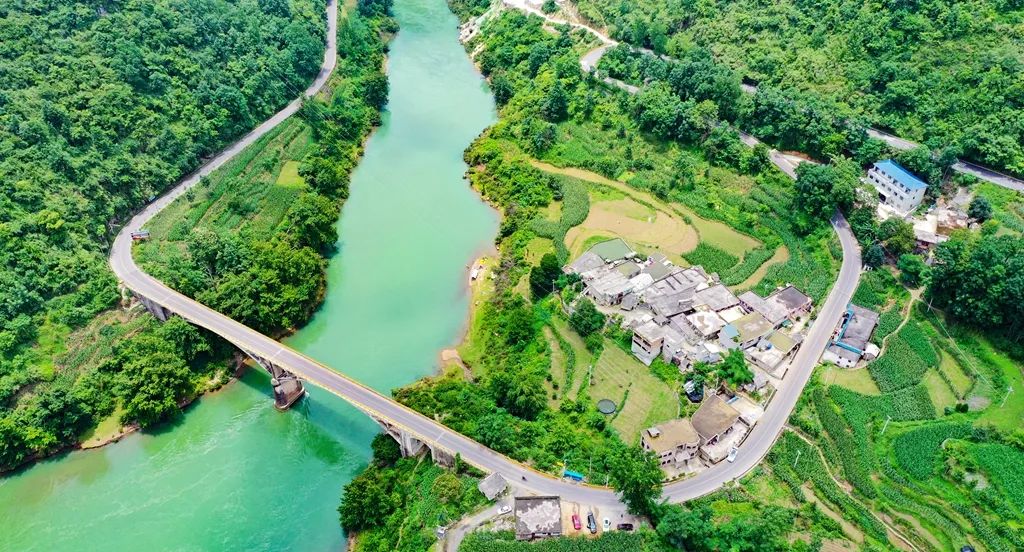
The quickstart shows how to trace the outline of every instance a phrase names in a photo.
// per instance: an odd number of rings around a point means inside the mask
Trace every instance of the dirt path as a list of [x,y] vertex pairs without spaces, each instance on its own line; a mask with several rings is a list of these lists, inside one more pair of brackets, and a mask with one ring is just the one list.
[[623,182],[611,179],[597,173],[583,169],[571,167],[558,167],[545,162],[530,158],[530,164],[536,168],[546,172],[568,176],[593,183],[607,186],[623,193],[637,201],[651,205],[655,209],[684,220],[688,218],[692,220],[691,226],[700,234],[701,226],[710,232],[719,232],[735,234],[737,239],[743,240],[743,250],[749,250],[761,245],[760,241],[729,226],[723,222],[702,217],[683,205],[676,205],[670,204],[645,191],[639,190]]
[[834,475],[820,447],[801,432],[788,424],[785,428],[791,432],[806,443],[816,451],[825,469],[828,476],[841,488],[846,490],[851,500],[855,501],[866,510],[878,521],[884,526],[890,534],[890,542],[894,537],[901,542],[896,543],[901,549],[917,552],[921,552],[921,550],[882,516],[881,516],[872,509],[849,493],[849,484],[843,482]]
[[732,291],[748,289],[751,288],[760,282],[766,275],[768,271],[772,266],[785,263],[789,260],[790,256],[788,248],[784,245],[780,245],[775,251],[774,255],[759,266],[747,279],[740,283],[729,287]]
[[901,322],[894,331],[884,337],[879,355],[880,356],[885,353],[890,338],[898,334],[901,329],[906,325],[910,318],[914,304],[919,300],[923,291],[923,287],[915,290],[910,291],[911,298],[905,308],[906,312],[903,314],[903,318]]

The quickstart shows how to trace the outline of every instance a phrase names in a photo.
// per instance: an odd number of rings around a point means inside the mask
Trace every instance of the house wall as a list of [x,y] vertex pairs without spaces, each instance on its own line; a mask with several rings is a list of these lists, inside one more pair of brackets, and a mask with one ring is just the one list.
[[885,173],[873,167],[868,172],[868,179],[885,199],[884,202],[902,212],[909,213],[918,207],[921,203],[924,197],[925,189],[913,190],[908,189]]

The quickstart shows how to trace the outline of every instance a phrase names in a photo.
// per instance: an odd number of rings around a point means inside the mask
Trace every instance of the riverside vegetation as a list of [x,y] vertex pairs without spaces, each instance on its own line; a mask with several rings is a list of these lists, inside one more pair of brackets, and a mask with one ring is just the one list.
[[[290,2],[171,2],[92,10],[72,2],[7,8],[2,24],[4,64],[17,79],[4,80],[0,165],[4,214],[0,227],[6,257],[0,272],[4,290],[0,303],[0,470],[74,444],[103,418],[146,427],[167,419],[199,392],[225,381],[229,345],[177,319],[161,325],[144,313],[113,310],[119,300],[115,281],[105,264],[105,252],[119,222],[211,154],[301,93],[320,65],[325,37],[324,1],[297,0]],[[164,215],[154,221],[153,241],[139,251],[141,264],[169,283],[264,331],[279,333],[304,322],[322,294],[323,255],[334,241],[333,230],[349,173],[386,93],[381,32],[392,30],[388,18],[370,9],[340,21],[338,67],[328,86],[334,95],[307,102],[300,113],[170,207],[176,214],[189,213],[185,224]],[[265,196],[239,193],[277,178]],[[45,75],[32,68],[43,62],[56,69]]]

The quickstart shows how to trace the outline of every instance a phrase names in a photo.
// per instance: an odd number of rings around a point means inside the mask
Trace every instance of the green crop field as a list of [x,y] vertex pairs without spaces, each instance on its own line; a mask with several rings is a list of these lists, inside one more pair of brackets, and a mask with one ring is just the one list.
[[611,424],[618,432],[625,442],[635,442],[639,439],[640,431],[655,424],[674,418],[678,411],[678,397],[673,388],[653,375],[648,368],[631,355],[625,352],[614,343],[606,339],[604,349],[594,368],[593,375],[593,383],[589,391],[590,397],[595,401],[606,398],[615,402],[619,408]]

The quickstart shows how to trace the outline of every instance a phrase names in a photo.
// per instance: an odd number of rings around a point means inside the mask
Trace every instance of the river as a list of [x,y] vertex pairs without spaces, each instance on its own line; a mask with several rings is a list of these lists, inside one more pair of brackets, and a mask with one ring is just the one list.
[[[0,550],[292,550],[336,550],[345,545],[336,510],[342,486],[363,469],[370,456],[369,443],[378,429],[367,417],[328,393],[312,387],[308,398],[287,414],[274,410],[267,375],[251,370],[241,380],[196,402],[177,422],[150,433],[130,435],[118,443],[95,451],[73,451],[0,480]],[[468,311],[467,264],[489,248],[497,228],[497,216],[465,184],[462,152],[477,134],[496,120],[492,98],[458,41],[457,21],[442,0],[395,0],[395,15],[402,29],[391,44],[388,66],[391,95],[383,124],[370,139],[339,221],[339,253],[329,262],[327,298],[311,322],[288,341],[291,346],[385,393],[436,370],[439,350],[459,340]]]

